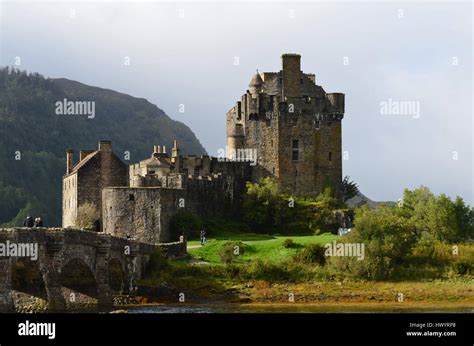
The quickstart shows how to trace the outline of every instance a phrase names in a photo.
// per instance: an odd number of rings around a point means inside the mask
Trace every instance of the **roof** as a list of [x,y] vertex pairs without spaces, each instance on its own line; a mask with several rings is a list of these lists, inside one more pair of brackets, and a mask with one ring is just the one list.
[[259,73],[257,72],[252,78],[249,84],[249,87],[257,87],[263,85],[264,82],[263,81]]
[[89,154],[82,160],[75,165],[70,173],[71,174],[76,172],[88,162],[100,152],[98,150]]
[[170,166],[169,159],[170,158],[160,158],[153,156],[150,158],[140,162],[141,165],[158,166]]

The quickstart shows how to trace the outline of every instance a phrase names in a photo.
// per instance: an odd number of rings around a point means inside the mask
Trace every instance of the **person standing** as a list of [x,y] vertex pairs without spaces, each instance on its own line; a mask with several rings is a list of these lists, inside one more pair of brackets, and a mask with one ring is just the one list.
[[26,227],[33,227],[34,225],[34,221],[32,217],[28,214],[24,221],[23,226]]
[[40,216],[36,217],[38,218],[35,218],[33,227],[43,227],[43,222]]
[[202,229],[200,233],[200,237],[201,245],[202,246],[205,244],[206,240],[206,233],[204,229]]

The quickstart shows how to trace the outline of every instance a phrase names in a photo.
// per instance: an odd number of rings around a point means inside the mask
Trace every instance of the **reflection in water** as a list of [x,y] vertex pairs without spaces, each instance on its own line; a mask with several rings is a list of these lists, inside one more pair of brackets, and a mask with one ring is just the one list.
[[281,305],[277,304],[259,305],[247,304],[243,305],[227,303],[223,304],[189,305],[163,305],[136,307],[127,308],[129,313],[401,313],[474,313],[473,307],[437,308],[430,307],[414,308],[389,307],[385,306],[370,306],[360,305],[356,306],[338,305],[324,305],[320,306],[314,305]]

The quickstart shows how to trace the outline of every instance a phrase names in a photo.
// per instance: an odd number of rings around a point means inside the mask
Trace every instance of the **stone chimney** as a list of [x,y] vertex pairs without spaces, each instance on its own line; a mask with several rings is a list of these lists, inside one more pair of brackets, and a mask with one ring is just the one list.
[[166,147],[167,146],[163,145],[163,154],[166,154]]
[[66,172],[67,174],[71,173],[72,170],[74,165],[73,166],[74,154],[74,150],[70,149],[69,148],[66,152],[67,166]]
[[94,152],[94,150],[81,150],[80,153],[80,161],[82,161],[85,157]]
[[174,158],[179,156],[180,150],[177,145],[177,140],[174,140],[173,144],[172,153],[172,157],[174,157]]
[[155,154],[159,154],[161,153],[161,149],[160,145],[154,145],[153,155],[155,156]]
[[112,151],[112,145],[111,141],[105,140],[100,140],[99,143],[98,148],[99,146],[99,151],[109,152]]
[[174,140],[173,145],[171,159],[171,163],[175,164],[174,165],[174,171],[178,173],[179,173],[181,168],[180,157],[180,149],[179,149],[177,144],[177,140]]

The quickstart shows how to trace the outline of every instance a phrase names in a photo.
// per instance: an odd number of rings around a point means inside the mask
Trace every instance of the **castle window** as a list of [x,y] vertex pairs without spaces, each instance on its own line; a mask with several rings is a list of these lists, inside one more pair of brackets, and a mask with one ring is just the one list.
[[329,152],[328,158],[330,162],[331,160],[332,162],[332,152]]
[[318,130],[320,129],[321,123],[320,121],[315,121],[314,126],[315,124],[315,129]]
[[151,175],[155,174],[155,171],[154,170],[151,170],[147,173]]
[[295,139],[296,140],[292,140],[292,160],[295,161],[299,160],[299,140]]
[[133,194],[129,194],[129,196],[128,200],[130,201],[134,201],[134,195]]
[[195,176],[199,176],[199,175],[200,171],[199,173],[199,168],[194,168],[194,174]]

